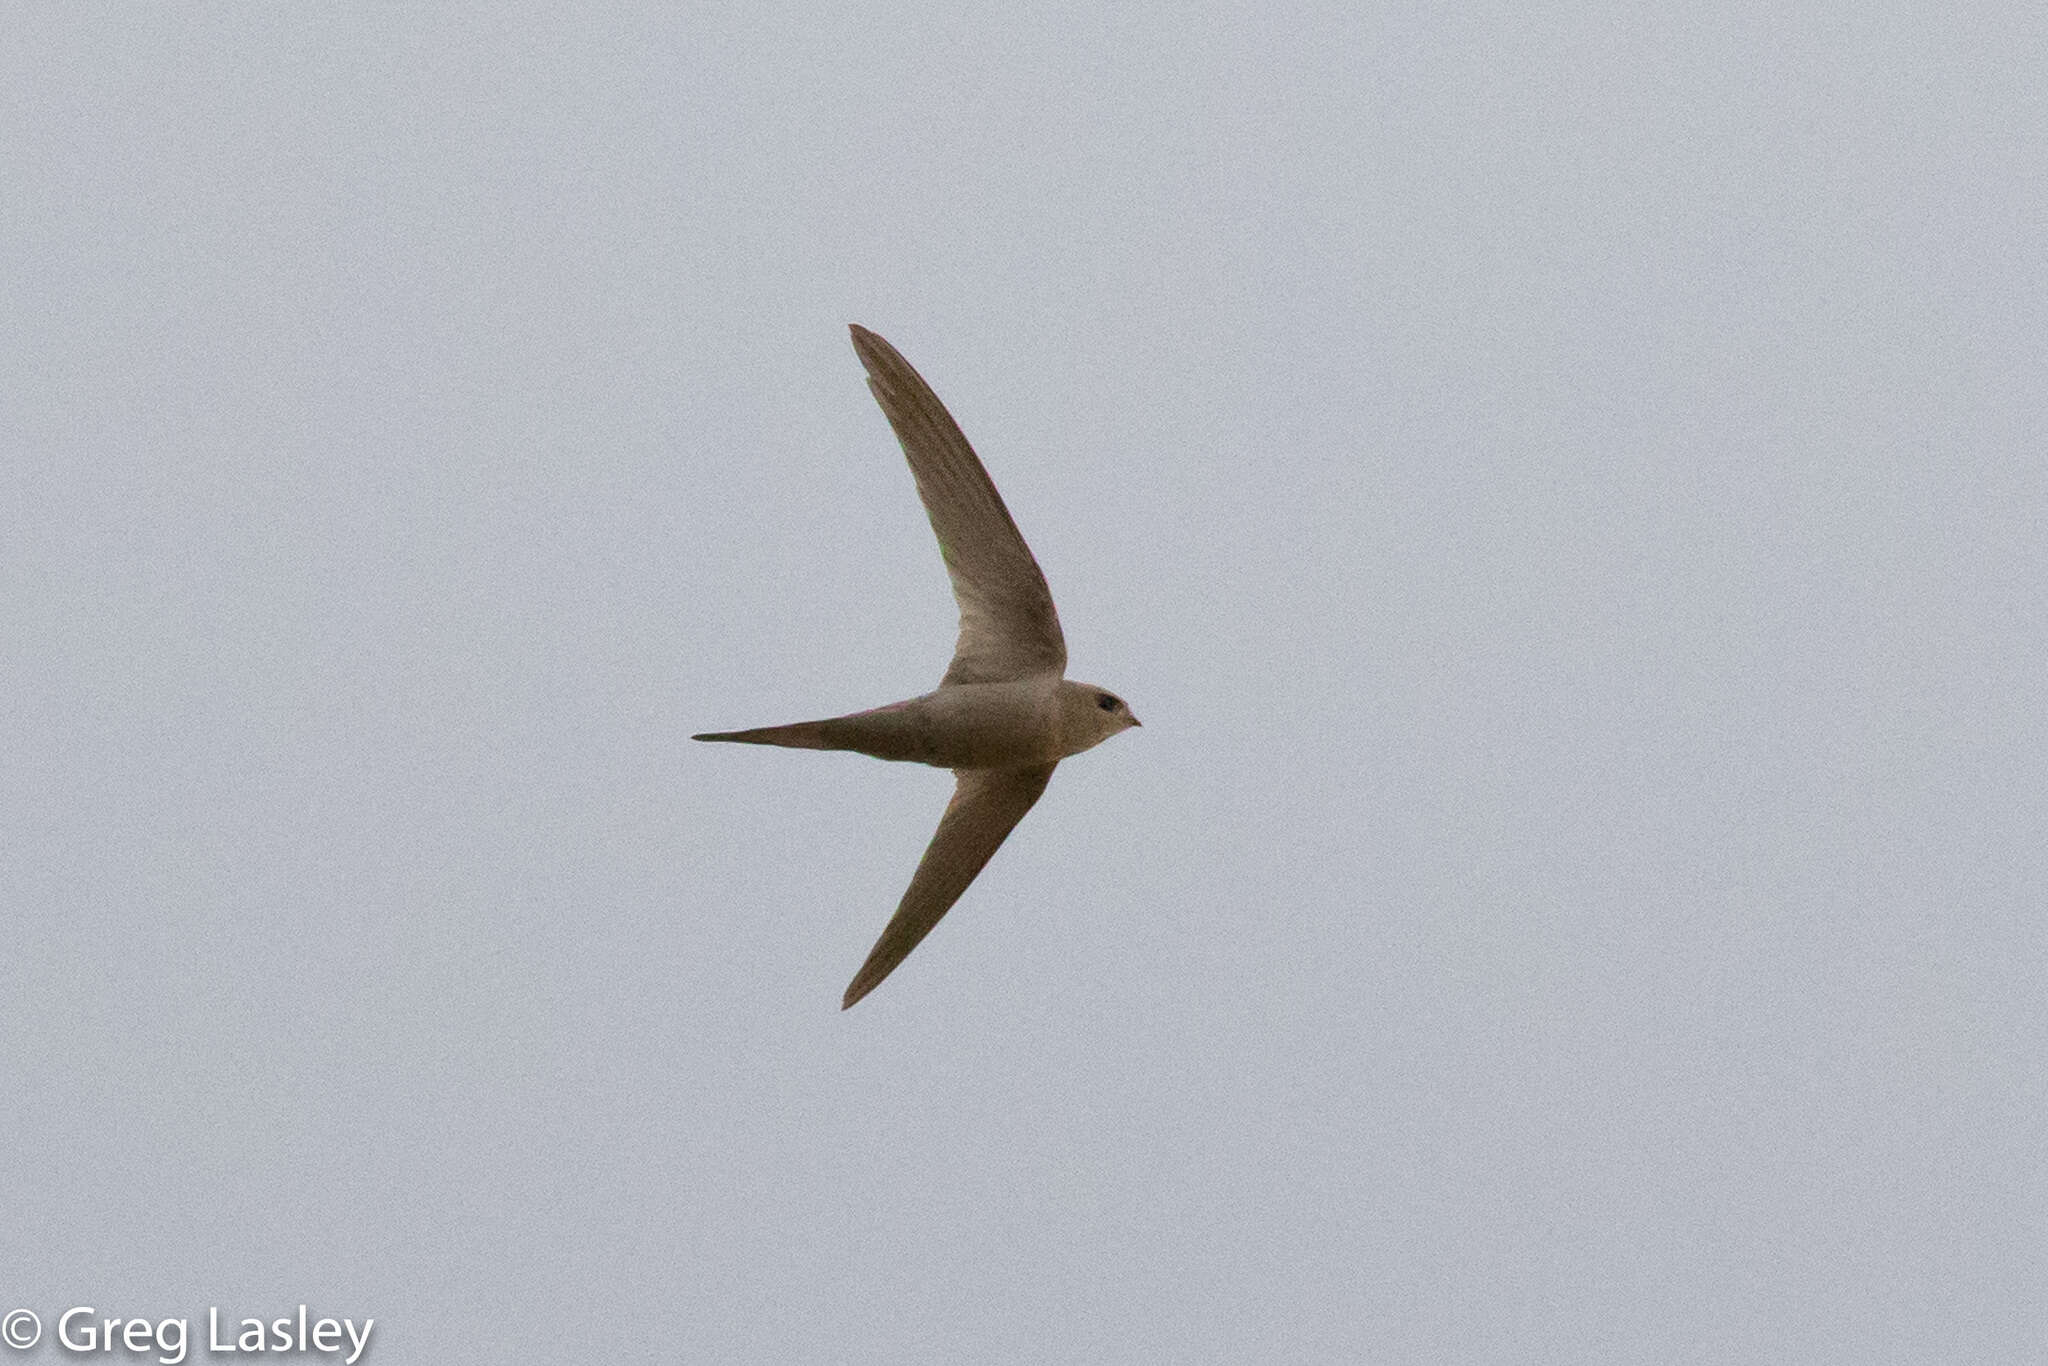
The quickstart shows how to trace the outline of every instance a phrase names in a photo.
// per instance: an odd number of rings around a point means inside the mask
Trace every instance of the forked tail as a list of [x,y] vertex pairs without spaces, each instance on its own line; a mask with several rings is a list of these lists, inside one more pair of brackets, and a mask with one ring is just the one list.
[[825,737],[826,722],[813,721],[727,732],[695,734],[691,738],[698,741],[729,742],[813,749],[835,748]]

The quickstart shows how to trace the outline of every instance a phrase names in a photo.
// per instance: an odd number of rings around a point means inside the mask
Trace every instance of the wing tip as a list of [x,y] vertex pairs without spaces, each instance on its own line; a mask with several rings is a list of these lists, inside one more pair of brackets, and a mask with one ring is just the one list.
[[871,387],[882,371],[910,370],[915,373],[897,350],[885,338],[857,323],[849,323],[848,327],[854,348],[864,367],[869,372]]
[[847,988],[842,1000],[841,1011],[851,1008],[887,980],[929,932],[931,925],[926,925],[910,934],[906,943],[900,935],[892,936],[891,932],[898,929],[896,919],[892,918]]

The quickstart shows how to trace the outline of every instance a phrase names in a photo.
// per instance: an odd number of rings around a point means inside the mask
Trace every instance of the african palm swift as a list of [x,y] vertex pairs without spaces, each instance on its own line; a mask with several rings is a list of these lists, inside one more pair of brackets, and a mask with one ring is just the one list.
[[1044,576],[976,454],[932,389],[886,340],[854,324],[852,343],[866,370],[869,386],[901,443],[949,574],[961,617],[954,657],[936,690],[906,701],[825,720],[693,736],[697,739],[855,752],[886,760],[918,762],[955,771],[956,790],[893,917],[844,994],[842,1009],[850,1007],[882,982],[943,917],[1042,793],[1057,763],[1139,723],[1121,698],[1093,685],[1063,679],[1067,650]]

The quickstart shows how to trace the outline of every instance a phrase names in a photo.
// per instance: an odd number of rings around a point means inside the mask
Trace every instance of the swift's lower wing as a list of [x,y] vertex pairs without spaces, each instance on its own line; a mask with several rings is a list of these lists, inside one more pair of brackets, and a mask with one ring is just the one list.
[[845,993],[842,1009],[848,1008],[880,984],[945,915],[1044,791],[1055,764],[1027,768],[960,770],[956,790],[898,908]]

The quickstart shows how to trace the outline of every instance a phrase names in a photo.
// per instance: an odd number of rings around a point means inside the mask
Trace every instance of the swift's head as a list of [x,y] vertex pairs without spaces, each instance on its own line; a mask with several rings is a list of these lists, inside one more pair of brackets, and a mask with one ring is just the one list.
[[1060,697],[1063,749],[1065,755],[1077,754],[1100,743],[1116,733],[1141,724],[1129,708],[1119,697],[1095,685],[1065,680],[1060,687]]

